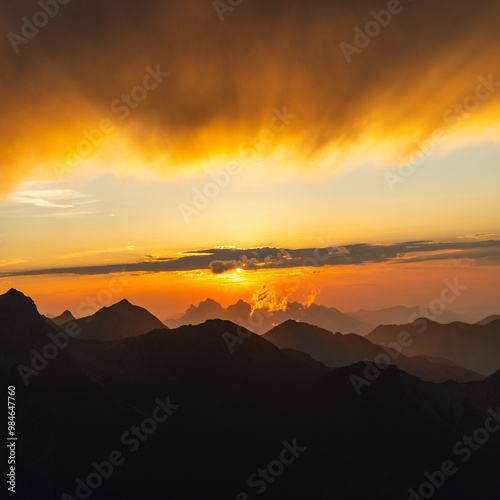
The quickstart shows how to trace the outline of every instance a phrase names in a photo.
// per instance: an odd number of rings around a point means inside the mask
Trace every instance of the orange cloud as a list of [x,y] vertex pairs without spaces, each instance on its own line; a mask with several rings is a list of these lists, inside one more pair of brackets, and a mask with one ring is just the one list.
[[[241,5],[221,22],[211,2],[122,1],[117,14],[115,1],[107,0],[94,4],[68,3],[50,23],[16,53],[7,41],[0,49],[4,74],[0,88],[4,108],[0,120],[0,167],[2,171],[0,193],[10,192],[18,182],[30,176],[55,178],[57,164],[68,166],[67,174],[94,175],[107,170],[172,178],[235,161],[248,164],[265,162],[272,167],[262,170],[267,175],[279,174],[280,168],[301,175],[323,175],[343,166],[367,162],[398,165],[400,155],[410,152],[439,127],[449,132],[446,148],[454,149],[466,142],[497,140],[500,97],[496,82],[500,80],[498,20],[500,7],[494,0],[478,0],[474,8],[458,2],[400,2],[404,9],[348,64],[339,44],[354,43],[355,28],[363,29],[372,18],[373,2],[304,2],[297,0],[255,0]],[[28,8],[20,2],[6,2],[1,6],[3,32],[20,34]],[[454,129],[468,97],[475,94],[481,76],[494,82],[489,96]],[[158,67],[168,76],[157,82],[147,74]],[[73,165],[67,165],[71,150],[83,153]],[[276,121],[276,110],[282,115],[282,121]],[[375,10],[387,7],[383,1]]]

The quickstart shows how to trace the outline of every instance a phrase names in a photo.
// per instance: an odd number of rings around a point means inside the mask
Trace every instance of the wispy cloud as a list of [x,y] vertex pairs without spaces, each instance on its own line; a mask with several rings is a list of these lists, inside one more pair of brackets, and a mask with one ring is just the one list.
[[119,248],[111,248],[90,250],[61,255],[56,258],[59,259],[71,259],[83,257],[87,256],[103,254],[110,253],[118,253],[135,250],[135,245]]
[[11,260],[0,260],[0,267],[2,267],[24,263],[28,262],[28,261],[20,259],[15,259]]
[[22,189],[15,192],[14,195],[34,198],[52,199],[50,200],[59,199],[77,199],[84,198],[87,196],[85,194],[79,191],[72,189],[40,189],[22,190]]
[[56,208],[60,209],[75,208],[74,202],[87,197],[85,194],[77,190],[56,188],[52,187],[52,183],[48,184],[48,187],[42,183],[32,184],[33,189],[26,189],[27,185],[23,188],[13,193],[6,198],[13,203],[29,205],[42,208]]
[[55,203],[51,201],[38,198],[27,197],[27,196],[10,195],[8,198],[11,202],[12,201],[24,204],[32,205],[37,207],[48,208],[73,208],[73,205],[67,204],[61,204]]
[[494,239],[500,237],[500,234],[496,233],[489,233],[485,234],[479,234],[467,235],[459,236],[460,239],[471,239],[483,241],[493,240]]
[[37,218],[35,217],[44,218],[69,218],[80,217],[90,215],[94,215],[99,214],[102,212],[94,211],[87,211],[70,210],[66,211],[63,211],[31,215],[25,217],[30,218]]

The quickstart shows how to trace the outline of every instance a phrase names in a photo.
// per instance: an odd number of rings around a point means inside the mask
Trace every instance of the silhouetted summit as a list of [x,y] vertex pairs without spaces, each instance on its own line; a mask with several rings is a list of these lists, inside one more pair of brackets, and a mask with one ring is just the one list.
[[74,321],[76,319],[73,315],[69,310],[65,310],[61,315],[51,318],[50,319],[53,323],[59,326],[64,324],[70,321]]
[[7,331],[11,333],[20,332],[26,332],[35,328],[38,329],[44,326],[45,324],[33,300],[22,293],[15,289],[11,288],[8,292],[0,296],[0,332]]
[[82,339],[115,340],[133,336],[141,335],[155,329],[168,329],[161,321],[148,311],[141,307],[133,305],[127,300],[121,300],[121,301],[109,307],[104,307],[96,312],[94,315],[78,319],[76,322],[81,329],[81,333],[78,337]]
[[21,292],[13,288],[12,287],[9,291],[2,295],[0,295],[0,306],[4,309],[7,307],[11,307],[17,310],[22,307],[27,313],[28,307],[33,311],[35,311],[38,315],[38,311],[34,302],[30,297],[28,297]]

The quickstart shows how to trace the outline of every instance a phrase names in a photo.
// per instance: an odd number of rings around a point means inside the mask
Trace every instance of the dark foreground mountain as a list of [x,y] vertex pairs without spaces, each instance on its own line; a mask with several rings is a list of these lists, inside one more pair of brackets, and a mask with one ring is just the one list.
[[[367,377],[365,363],[333,370],[281,350],[265,340],[228,322],[217,320],[173,330],[155,330],[144,335],[108,342],[65,338],[62,331],[39,331],[46,326],[41,318],[31,331],[25,323],[23,334],[9,335],[0,328],[1,378],[4,387],[16,385],[16,427],[19,437],[16,452],[16,497],[22,500],[44,500],[82,498],[116,500],[149,499],[153,500],[252,499],[408,499],[408,487],[417,489],[447,460],[454,460],[456,471],[435,488],[434,499],[465,500],[489,500],[497,498],[499,487],[500,434],[492,434],[486,443],[477,432],[489,417],[488,409],[498,414],[500,402],[500,372],[482,382],[429,384],[392,366],[380,366],[378,375],[370,377],[357,395],[353,383]],[[467,456],[460,441],[475,433],[483,443]],[[22,319],[18,314],[9,315],[0,305],[0,318],[11,326]],[[19,365],[35,367],[25,386],[19,371]],[[56,337],[61,347],[55,350],[46,348]],[[34,352],[50,354],[50,360],[39,357],[33,362]],[[34,312],[28,298],[18,303]],[[4,350],[7,341],[16,343],[16,349]]]
[[333,333],[309,324],[289,320],[275,327],[262,337],[282,349],[293,349],[307,353],[314,359],[323,363],[329,367],[338,367],[350,365],[361,361],[382,362],[394,364],[407,373],[417,376],[423,380],[438,382],[453,380],[460,382],[478,381],[484,379],[484,376],[456,365],[446,360],[428,357],[407,357],[399,351],[392,349],[385,349],[356,334],[349,334]]
[[140,335],[155,329],[165,329],[167,328],[161,321],[148,311],[141,307],[133,305],[128,300],[123,300],[109,307],[104,307],[91,316],[81,318],[75,321],[81,331],[79,335],[80,339],[114,340]]
[[410,345],[404,347],[404,353],[409,356],[429,356],[448,359],[456,364],[485,375],[489,375],[500,369],[500,320],[494,320],[484,325],[480,324],[470,324],[458,322],[447,324],[439,324],[427,319],[421,318],[410,324],[398,325],[383,325],[378,327],[366,337],[373,342],[379,344],[388,344],[392,342],[397,342],[398,336],[401,332],[407,332],[412,341]]
[[19,334],[23,335],[27,332],[40,331],[44,331],[45,327],[45,322],[43,318],[39,313],[33,300],[15,289],[11,289],[6,293],[0,296],[0,334],[10,336],[15,334]]

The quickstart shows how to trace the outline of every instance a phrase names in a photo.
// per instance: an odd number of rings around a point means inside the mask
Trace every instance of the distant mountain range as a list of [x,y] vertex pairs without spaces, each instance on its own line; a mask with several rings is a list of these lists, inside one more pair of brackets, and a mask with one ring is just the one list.
[[312,304],[308,306],[295,302],[288,303],[285,310],[271,311],[259,309],[252,312],[252,306],[242,300],[225,308],[211,298],[201,302],[198,306],[192,305],[186,310],[185,314],[167,319],[163,322],[172,329],[187,324],[200,324],[209,319],[224,319],[246,327],[257,333],[262,334],[268,331],[273,327],[290,319],[308,323],[333,332],[348,333],[356,333],[360,335],[365,335],[381,324],[405,324],[421,317],[436,319],[441,323],[446,323],[458,321],[467,322],[475,322],[482,318],[469,314],[459,314],[447,311],[440,312],[438,315],[426,308],[398,306],[379,310],[361,310],[354,312],[344,313],[335,308]]
[[[364,360],[394,364],[403,370],[424,380],[439,382],[454,380],[458,382],[465,382],[481,380],[485,377],[475,372],[463,368],[449,361],[441,359],[428,357],[408,357],[397,351],[390,349],[385,349],[364,337],[354,334],[346,334],[334,333],[314,326],[289,320],[268,331],[263,337],[281,349],[292,349],[308,353],[312,358],[321,362],[330,367],[336,367],[347,366]],[[500,361],[498,366],[500,370]]]
[[187,324],[199,324],[211,319],[224,319],[246,327],[259,334],[264,333],[276,325],[290,319],[306,322],[331,330],[345,333],[352,332],[368,333],[372,328],[368,325],[341,312],[336,309],[313,304],[308,307],[296,302],[288,303],[285,311],[270,311],[259,309],[252,312],[252,306],[242,300],[226,308],[211,299],[207,299],[196,306],[192,305],[181,318],[165,320],[165,324],[171,328],[175,328]]
[[[63,333],[62,327],[47,325],[31,299],[13,290],[0,297],[0,373],[3,386],[16,386],[17,424],[23,445],[18,449],[16,498],[23,500],[48,500],[78,498],[134,500],[138,498],[179,500],[265,498],[276,500],[341,498],[347,500],[374,498],[394,499],[409,498],[408,488],[417,489],[447,459],[454,459],[457,469],[435,493],[434,499],[485,500],[497,499],[500,483],[498,472],[500,444],[496,436],[471,454],[467,463],[453,451],[465,436],[473,436],[497,412],[500,401],[500,371],[479,382],[427,383],[393,366],[383,368],[357,396],[352,380],[366,377],[366,363],[331,369],[290,348],[281,350],[265,339],[224,320],[212,320],[196,326],[182,326],[175,330],[157,329],[145,334],[106,342],[73,338],[57,351],[47,349],[52,334]],[[345,357],[358,350],[370,354],[369,340],[349,335],[344,338],[300,324],[288,323],[268,335],[272,337],[331,339]],[[116,451],[125,459],[108,474],[96,475],[96,470]],[[167,420],[156,424],[151,418],[159,404],[171,409]],[[34,367],[37,372],[25,386],[20,377],[19,366]],[[33,361],[34,352],[51,353],[43,368]],[[82,486],[93,472],[92,490],[85,496]],[[233,352],[228,349],[227,336],[240,339]],[[131,307],[123,304],[114,311],[117,315]]]
[[[459,322],[441,324],[421,317],[411,324],[376,326],[365,338],[354,333],[342,334],[337,330],[354,328],[361,325],[366,328],[367,324],[359,322],[333,308],[314,305],[307,307],[297,303],[290,303],[285,311],[263,312],[258,310],[251,316],[251,305],[241,300],[226,309],[209,298],[198,306],[191,306],[182,317],[168,322],[174,329],[176,324],[187,322],[194,325],[206,322],[206,318],[227,320],[235,324],[255,324],[258,317],[262,320],[258,327],[250,330],[260,332],[264,338],[280,348],[301,352],[330,368],[345,366],[362,361],[388,360],[387,355],[392,353],[390,361],[401,369],[424,380],[438,382],[453,380],[460,382],[480,380],[500,368],[500,336],[497,316],[489,316],[475,325]],[[39,315],[33,302],[15,289],[0,297],[0,301],[11,304],[13,313],[20,307],[16,302],[24,300],[32,302],[25,314],[19,313],[19,322],[41,323],[55,331],[59,328],[64,329],[70,324],[79,330],[78,339],[115,340],[142,335],[153,330],[169,329],[166,325],[145,309],[123,300],[109,307],[104,307],[91,316],[77,319],[67,310],[58,317],[48,318]],[[380,346],[395,344],[401,331],[407,331],[415,341],[409,346],[403,348],[401,354],[386,350]],[[363,311],[374,317],[378,315],[396,318],[405,315],[409,309],[402,306],[379,311]],[[286,319],[277,325],[273,323],[289,315],[310,318],[312,322],[323,324],[333,324],[340,328],[330,330],[302,320]]]
[[493,321],[497,321],[500,320],[500,315],[491,315],[478,322],[477,323],[477,324],[486,325],[493,322]]
[[456,322],[445,324],[440,324],[427,319],[421,318],[410,324],[398,325],[383,325],[379,326],[365,337],[376,344],[389,344],[393,342],[397,342],[398,336],[401,332],[407,332],[412,340],[411,344],[404,349],[405,354],[412,356],[429,356],[447,359],[463,367],[489,376],[500,368],[500,319],[472,325],[466,323]]
[[414,307],[397,306],[378,310],[361,310],[354,312],[348,314],[354,318],[371,325],[372,329],[377,326],[383,324],[403,324],[408,323],[418,318],[423,317],[431,319],[438,318],[439,323],[447,323],[457,321],[461,321],[468,322],[470,317],[450,311],[441,311],[437,314],[429,309],[416,306]]

